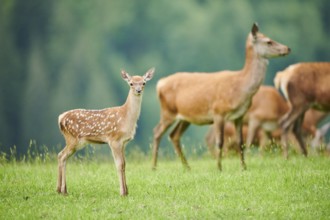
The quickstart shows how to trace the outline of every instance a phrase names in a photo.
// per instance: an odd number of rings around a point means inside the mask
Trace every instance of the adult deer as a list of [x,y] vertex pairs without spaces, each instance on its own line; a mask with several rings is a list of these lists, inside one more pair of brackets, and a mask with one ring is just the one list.
[[90,143],[95,143],[99,144],[108,143],[111,149],[115,164],[117,169],[120,185],[120,193],[123,197],[128,194],[125,173],[125,161],[124,150],[127,143],[134,138],[138,118],[139,118],[141,106],[143,90],[146,82],[152,78],[154,73],[154,67],[141,76],[131,76],[122,69],[121,74],[122,78],[129,84],[130,88],[126,102],[121,106],[99,110],[94,110],[76,109],[65,112],[58,117],[60,130],[64,137],[66,142],[66,146],[58,155],[58,174],[57,191],[63,194],[67,194],[66,179],[66,162],[68,158],[78,150],[84,147],[85,144]]
[[270,86],[261,86],[259,90],[253,98],[252,104],[246,116],[246,123],[248,123],[247,147],[251,145],[257,131],[261,127],[265,131],[268,137],[271,137],[271,132],[273,132],[279,128],[278,121],[288,110],[288,106],[285,100],[275,88]]
[[[257,92],[252,99],[252,103],[250,107],[244,116],[243,121],[243,125],[247,125],[246,126],[247,133],[244,136],[244,128],[243,131],[243,139],[246,138],[246,146],[250,146],[255,138],[259,140],[261,138],[263,143],[265,139],[263,134],[259,133],[260,130],[264,131],[265,135],[269,138],[280,133],[278,130],[279,126],[278,121],[288,110],[288,106],[286,101],[281,95],[275,87],[269,86],[261,86]],[[212,154],[215,138],[215,133],[212,125],[206,137],[206,141]],[[225,126],[225,135],[228,140],[231,136],[235,135],[235,128],[234,131],[226,131],[226,128],[232,130],[231,126]]]
[[[248,124],[248,129],[246,143],[247,147],[251,145],[254,139],[259,128],[265,131],[267,137],[271,138],[272,136],[279,138],[282,134],[280,127],[279,122],[284,115],[289,111],[289,104],[281,95],[276,88],[269,86],[261,86],[257,93],[253,97],[252,104],[250,108],[246,114],[243,119],[244,123]],[[324,112],[319,111],[312,109],[307,110],[302,124],[303,132],[307,135],[315,136],[315,133],[317,128],[317,124],[324,119],[328,115]]]
[[180,141],[181,136],[191,123],[199,125],[210,124],[214,123],[216,131],[216,143],[220,150],[217,159],[218,168],[221,170],[221,161],[222,153],[224,124],[225,120],[234,121],[237,129],[240,148],[241,166],[245,169],[243,146],[241,131],[242,127],[242,117],[249,107],[253,96],[263,82],[269,58],[287,55],[291,51],[288,47],[272,40],[258,31],[258,26],[254,24],[251,31],[248,35],[246,42],[246,57],[245,64],[242,70],[236,71],[222,71],[211,74],[201,73],[177,73],[160,80],[157,85],[157,92],[161,106],[160,121],[154,129],[153,152],[153,168],[156,168],[159,144],[162,136],[173,123],[178,120],[178,122],[170,135],[170,138],[176,151],[185,167],[189,168],[187,161],[181,150]]
[[[281,131],[279,123],[280,119],[288,112],[289,108],[288,102],[283,98],[277,89],[271,86],[261,86],[257,92],[253,97],[251,106],[243,118],[243,137],[246,138],[246,146],[250,146],[255,139],[258,142],[261,148],[263,147],[267,138],[273,140],[279,140],[281,136]],[[302,127],[303,131],[307,135],[315,136],[317,124],[327,116],[326,113],[318,111],[310,108],[305,115]],[[206,136],[206,142],[212,155],[214,151],[215,137],[213,126],[211,126],[207,135]],[[235,129],[230,123],[226,123],[224,132],[225,140],[232,139],[235,134]],[[234,141],[232,144],[238,145]]]
[[301,126],[304,116],[305,111],[310,108],[312,108],[324,111],[330,111],[330,62],[308,62],[306,63],[300,63],[292,65],[287,68],[282,72],[278,72],[274,80],[277,87],[281,89],[290,104],[290,109],[288,113],[284,115],[280,122],[283,133],[282,143],[284,150],[284,156],[288,158],[288,150],[287,137],[290,127],[293,126],[293,132],[305,157],[308,153],[301,133]]

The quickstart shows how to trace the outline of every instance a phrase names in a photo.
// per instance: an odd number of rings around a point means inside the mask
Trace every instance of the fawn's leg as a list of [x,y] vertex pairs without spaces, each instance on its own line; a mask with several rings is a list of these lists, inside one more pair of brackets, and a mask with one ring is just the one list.
[[125,146],[123,143],[117,142],[114,141],[114,142],[109,143],[109,145],[112,151],[112,153],[116,167],[119,180],[120,188],[120,194],[121,196],[125,196],[128,195],[128,190],[126,182],[125,169],[125,159],[124,152]]

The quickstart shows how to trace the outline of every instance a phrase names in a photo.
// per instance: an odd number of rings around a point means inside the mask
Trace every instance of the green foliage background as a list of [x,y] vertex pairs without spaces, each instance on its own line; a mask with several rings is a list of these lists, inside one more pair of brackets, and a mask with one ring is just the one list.
[[[148,84],[145,92],[139,125],[134,143],[144,151],[148,150],[152,135],[152,130],[159,118],[159,106],[155,93],[155,85],[158,79],[178,71],[215,71],[225,69],[240,69],[244,64],[244,42],[253,22],[257,21],[262,32],[274,39],[291,47],[293,53],[287,57],[271,60],[267,73],[266,84],[271,84],[275,73],[293,63],[304,61],[330,61],[330,45],[328,41],[330,34],[330,0],[279,0],[275,1],[239,0],[184,0],[180,1],[168,0],[97,0],[93,1],[57,0],[1,0],[0,7],[0,148],[5,151],[16,144],[18,153],[25,153],[30,139],[35,139],[39,143],[52,147],[64,143],[57,126],[57,116],[64,111],[74,108],[103,108],[122,104],[126,98],[129,89],[119,75],[121,67],[133,74],[142,74],[150,67],[156,67],[156,77]],[[191,129],[192,136],[200,137],[204,135],[199,129]]]

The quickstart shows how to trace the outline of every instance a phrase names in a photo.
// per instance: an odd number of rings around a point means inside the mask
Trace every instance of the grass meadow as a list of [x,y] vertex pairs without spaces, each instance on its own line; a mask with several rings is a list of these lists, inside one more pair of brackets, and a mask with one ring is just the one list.
[[114,164],[110,159],[100,161],[95,158],[83,159],[70,158],[67,164],[67,176],[68,196],[59,195],[56,191],[57,169],[56,159],[20,161],[12,160],[6,161],[2,158],[0,166],[0,219],[330,219],[330,157],[318,154],[314,154],[306,158],[300,155],[292,155],[289,160],[284,160],[280,154],[267,154],[262,157],[249,151],[246,155],[247,170],[242,172],[238,156],[227,156],[223,161],[223,172],[217,171],[215,161],[208,156],[188,158],[192,170],[184,170],[178,158],[160,159],[157,171],[151,171],[151,160],[148,156],[135,158],[127,157],[126,173],[129,191],[129,195],[125,197],[119,196],[119,184]]

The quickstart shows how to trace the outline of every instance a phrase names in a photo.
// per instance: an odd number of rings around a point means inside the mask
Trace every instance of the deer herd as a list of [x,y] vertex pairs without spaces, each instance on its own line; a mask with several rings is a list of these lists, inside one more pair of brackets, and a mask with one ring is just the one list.
[[[291,51],[289,47],[273,40],[260,32],[255,23],[246,39],[245,62],[242,69],[235,71],[220,71],[212,73],[198,72],[180,72],[172,74],[159,80],[156,87],[157,94],[160,104],[160,119],[154,130],[152,156],[152,167],[156,170],[159,145],[162,137],[169,128],[174,125],[169,135],[172,144],[184,167],[190,168],[181,147],[180,139],[190,124],[201,125],[212,125],[206,137],[210,152],[216,158],[218,170],[222,170],[222,160],[224,149],[224,144],[231,138],[239,153],[242,169],[246,169],[244,157],[244,148],[250,146],[256,139],[262,147],[267,138],[273,141],[277,139],[281,140],[284,157],[288,158],[288,150],[289,136],[295,138],[303,154],[307,156],[308,152],[302,133],[310,134],[316,138],[311,142],[314,147],[330,127],[330,124],[325,124],[321,129],[317,129],[317,124],[326,117],[330,109],[330,62],[315,62],[295,64],[276,74],[274,81],[275,87],[267,86],[262,86],[269,61],[272,58],[288,55]],[[69,157],[89,143],[106,143],[110,146],[118,174],[120,186],[120,195],[124,196],[128,195],[125,173],[125,157],[124,153],[126,144],[134,138],[141,107],[142,95],[146,82],[152,79],[155,69],[151,68],[142,76],[131,76],[122,69],[121,73],[122,77],[128,84],[130,88],[126,102],[121,106],[97,110],[76,109],[65,112],[58,117],[59,128],[65,139],[66,145],[58,155],[58,171],[57,192],[63,194],[67,194],[66,179],[66,162]],[[280,94],[279,90],[283,93],[284,97]]]

